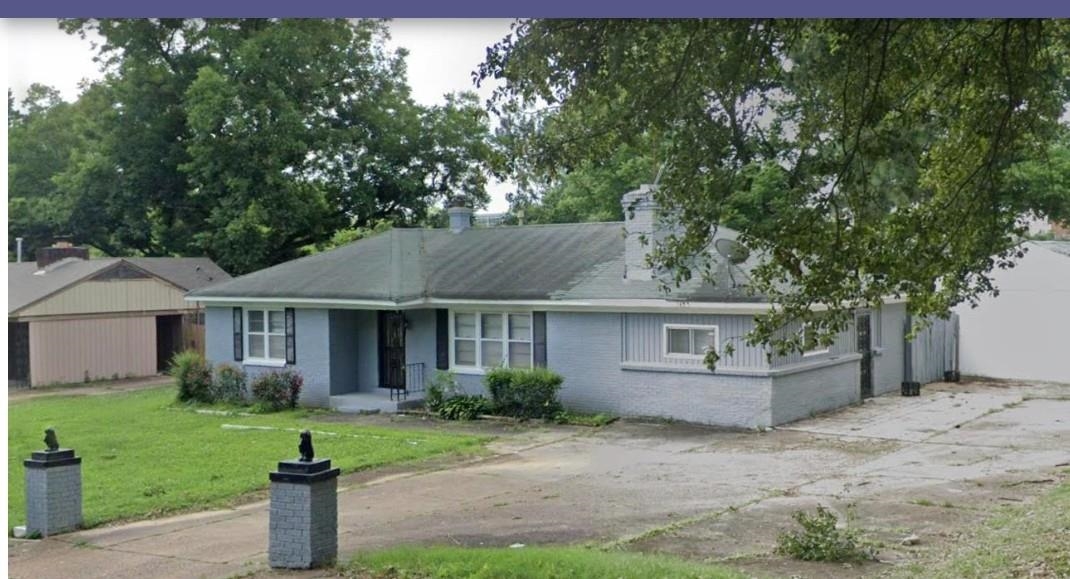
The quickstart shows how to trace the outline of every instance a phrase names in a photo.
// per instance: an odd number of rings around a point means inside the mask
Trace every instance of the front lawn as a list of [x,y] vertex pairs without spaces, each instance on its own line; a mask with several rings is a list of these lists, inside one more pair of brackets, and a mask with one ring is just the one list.
[[281,460],[298,456],[298,430],[307,428],[313,431],[316,456],[330,458],[344,473],[451,452],[466,452],[478,449],[483,439],[468,436],[365,427],[313,420],[314,412],[301,410],[254,416],[200,414],[174,403],[174,386],[128,393],[96,396],[57,396],[12,403],[9,407],[9,499],[8,504],[9,526],[24,525],[24,468],[21,463],[34,450],[43,450],[44,428],[54,426],[61,446],[74,448],[83,459],[83,508],[87,527],[118,519],[144,518],[182,510],[222,507],[238,496],[268,487],[268,473]]
[[439,547],[426,548],[406,547],[368,553],[358,557],[346,567],[347,575],[363,579],[392,579],[396,578],[417,579],[491,578],[498,579],[540,579],[581,577],[587,579],[656,579],[661,578],[702,579],[739,579],[744,576],[723,567],[689,562],[667,557],[619,552],[607,552],[576,547],[529,547],[504,549]]

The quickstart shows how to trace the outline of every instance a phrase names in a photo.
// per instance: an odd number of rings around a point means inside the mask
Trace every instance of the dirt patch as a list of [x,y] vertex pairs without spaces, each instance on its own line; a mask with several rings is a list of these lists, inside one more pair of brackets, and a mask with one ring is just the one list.
[[173,379],[168,376],[152,376],[148,377],[124,379],[83,383],[67,384],[29,388],[15,388],[9,387],[8,394],[9,403],[50,396],[81,396],[111,394],[165,386],[173,383]]

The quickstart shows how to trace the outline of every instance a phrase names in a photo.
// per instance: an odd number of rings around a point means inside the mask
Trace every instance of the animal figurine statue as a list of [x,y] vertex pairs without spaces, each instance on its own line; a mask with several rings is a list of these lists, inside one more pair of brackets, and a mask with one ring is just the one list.
[[50,427],[51,428],[46,428],[44,441],[46,445],[46,450],[50,452],[55,451],[59,449],[59,444],[54,429]]
[[300,462],[312,462],[314,458],[314,450],[312,442],[312,436],[310,430],[305,430],[300,433],[300,442],[299,446],[300,458]]

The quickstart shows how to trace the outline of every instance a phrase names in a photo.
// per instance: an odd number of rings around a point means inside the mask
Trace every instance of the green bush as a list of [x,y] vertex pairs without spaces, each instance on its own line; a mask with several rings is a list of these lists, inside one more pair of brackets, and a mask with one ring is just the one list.
[[241,368],[230,364],[222,364],[216,367],[213,387],[215,399],[234,404],[241,404],[246,401],[247,393],[247,376]]
[[178,400],[184,402],[193,402],[212,403],[216,401],[212,378],[212,368],[198,352],[190,350],[177,353],[172,359],[168,374],[174,378],[178,387]]
[[451,371],[437,370],[428,387],[424,400],[424,405],[427,410],[437,413],[447,399],[463,393],[457,382],[456,377]]
[[273,411],[277,411],[289,408],[296,408],[303,384],[303,378],[300,373],[289,369],[284,370],[267,372],[255,377],[250,385],[254,400],[261,409]]
[[457,395],[452,397],[445,399],[437,411],[438,415],[447,420],[473,420],[486,413],[490,410],[490,405],[488,400],[478,395]]
[[780,534],[776,553],[807,561],[843,562],[869,560],[875,557],[873,550],[860,539],[857,531],[849,528],[837,528],[837,516],[823,506],[818,506],[816,513],[812,516],[803,511],[795,511],[791,517],[802,527],[801,531]]
[[545,368],[521,369],[497,368],[488,372],[483,379],[489,392],[494,411],[503,415],[524,418],[552,418],[562,409],[557,397],[563,381],[561,376]]

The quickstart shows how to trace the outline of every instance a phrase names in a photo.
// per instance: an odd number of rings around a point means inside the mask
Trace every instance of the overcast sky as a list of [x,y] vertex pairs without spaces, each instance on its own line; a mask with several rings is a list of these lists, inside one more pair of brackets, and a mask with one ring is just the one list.
[[[408,48],[408,78],[415,101],[427,105],[440,103],[445,93],[463,90],[476,90],[472,81],[472,73],[484,59],[488,47],[509,33],[510,19],[400,19],[391,22],[391,46]],[[36,82],[56,87],[68,101],[75,99],[79,93],[79,83],[84,79],[94,80],[101,76],[93,57],[91,38],[84,39],[62,32],[53,19],[5,19],[1,33],[7,43],[7,65],[8,85],[19,100],[30,84]],[[490,211],[505,211],[508,206],[504,196],[510,188],[508,184],[494,184],[490,186],[492,197]],[[485,85],[476,91],[484,98],[488,98],[493,87]]]

